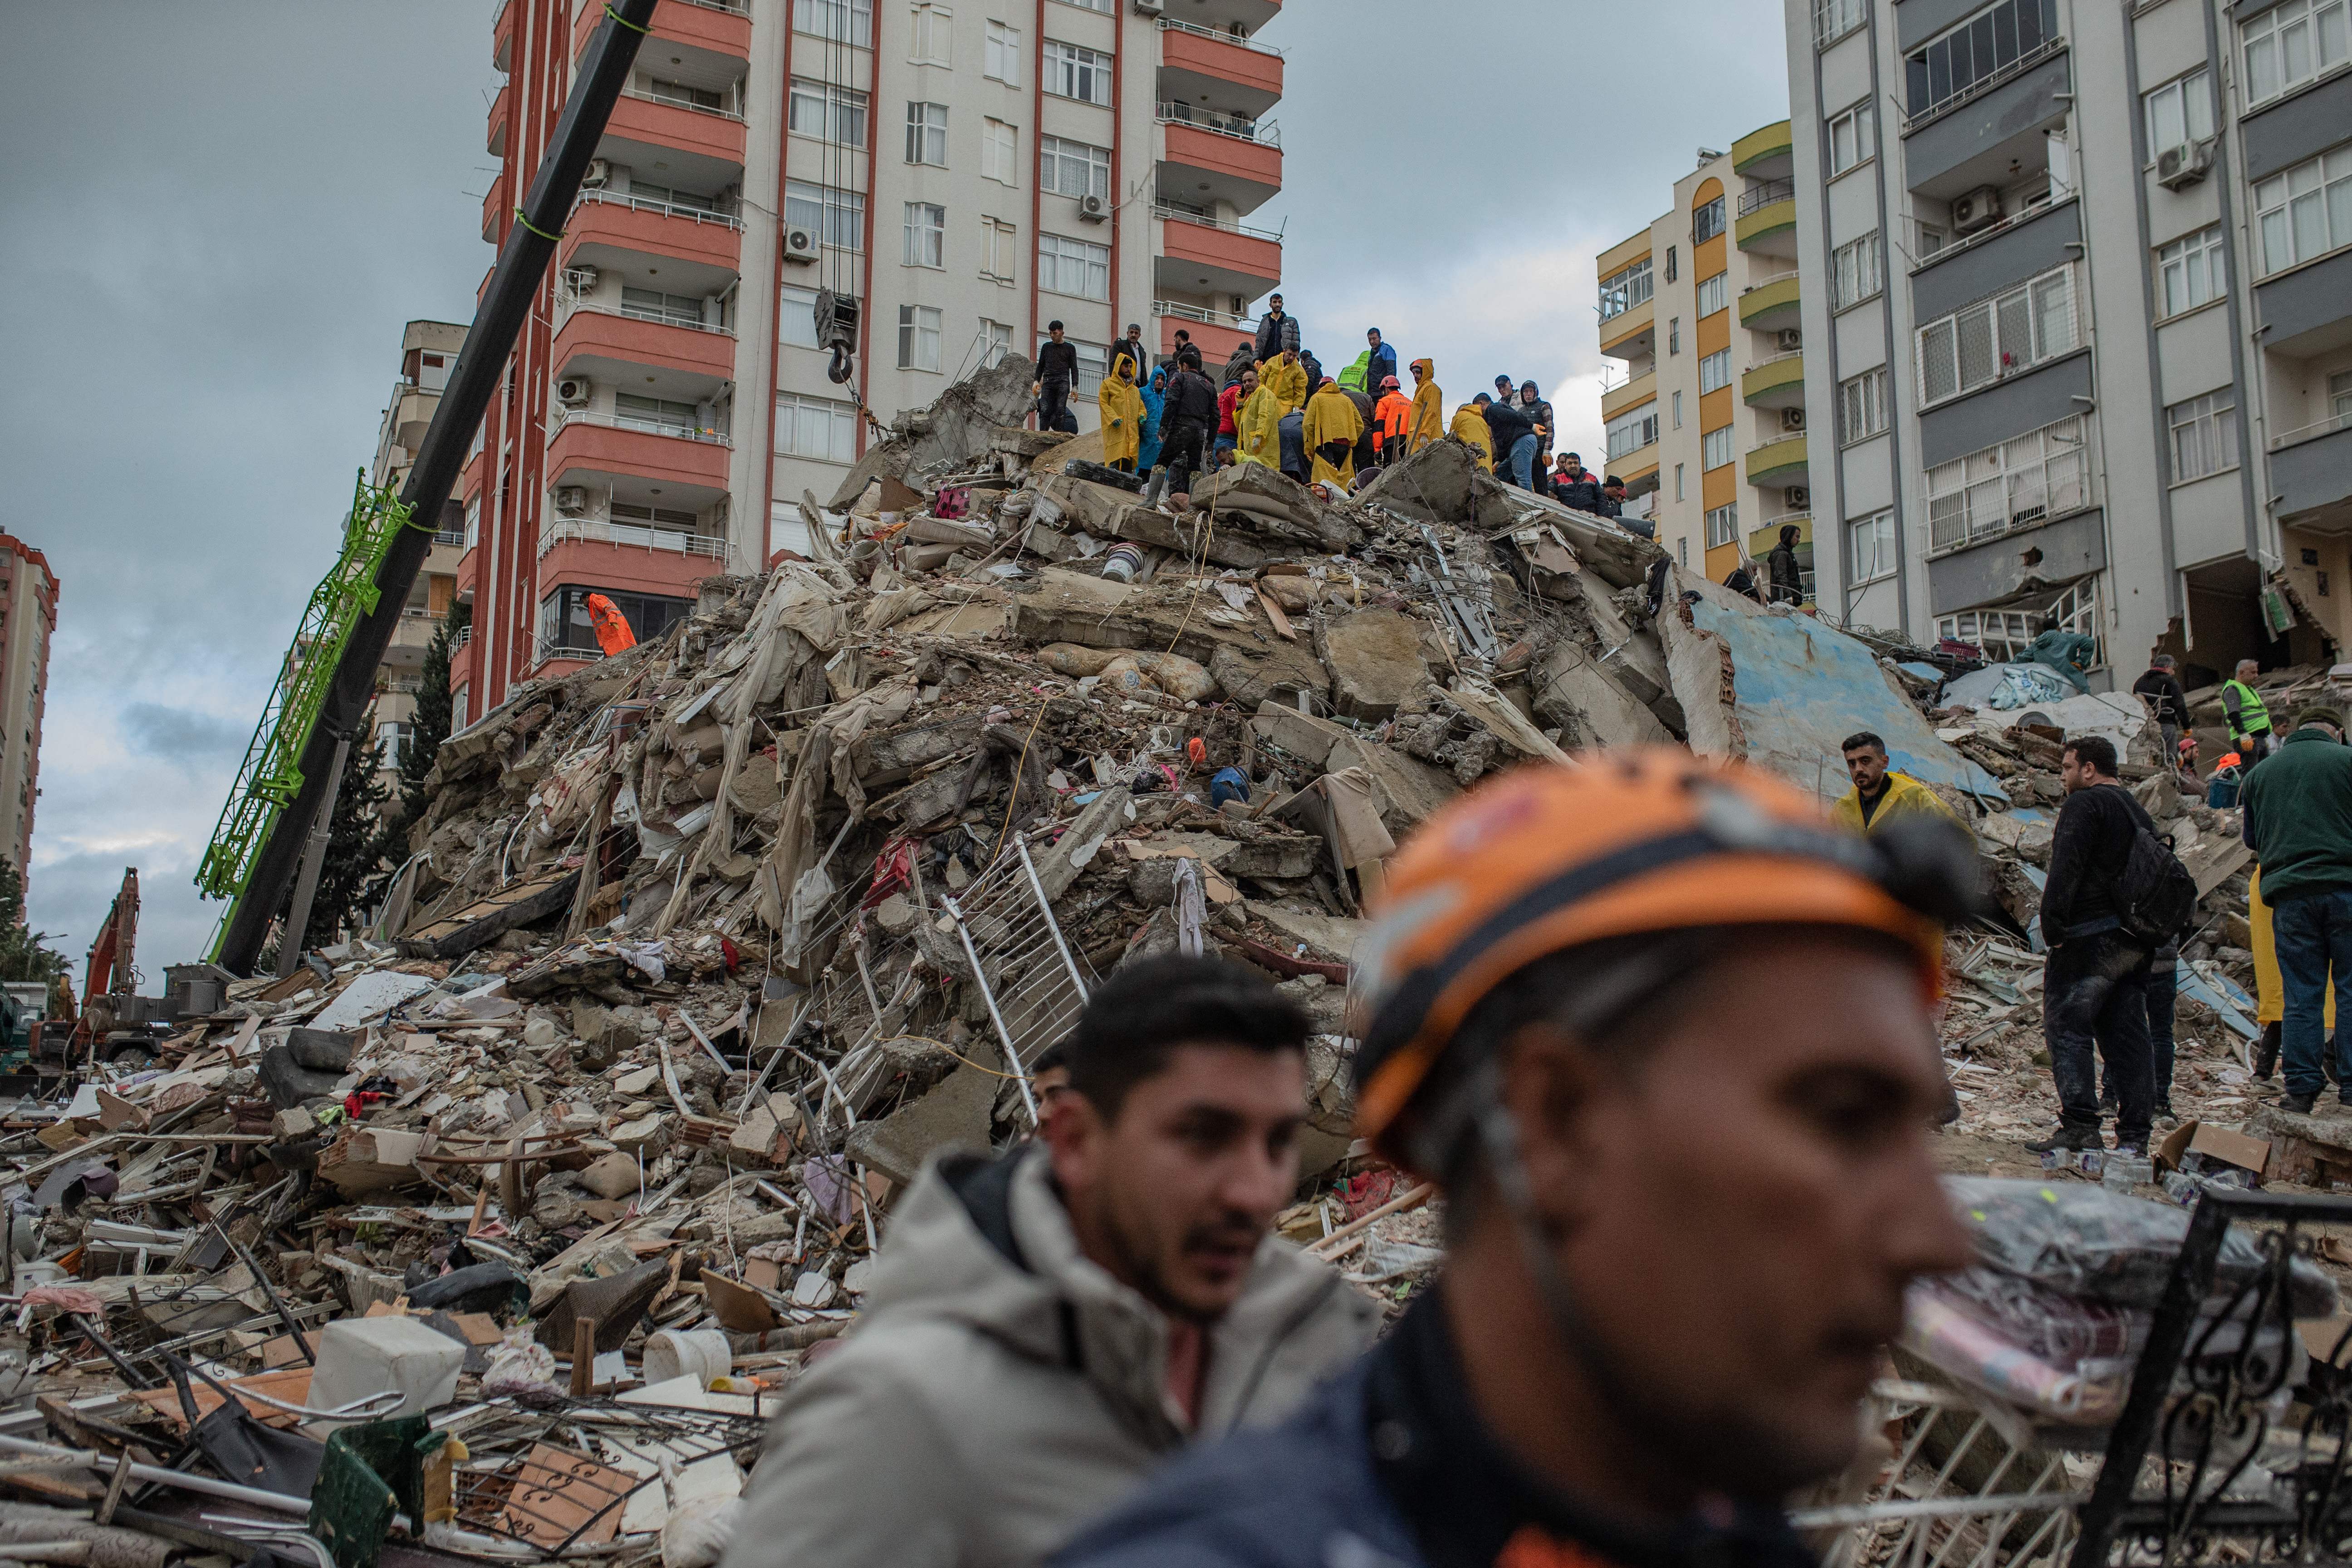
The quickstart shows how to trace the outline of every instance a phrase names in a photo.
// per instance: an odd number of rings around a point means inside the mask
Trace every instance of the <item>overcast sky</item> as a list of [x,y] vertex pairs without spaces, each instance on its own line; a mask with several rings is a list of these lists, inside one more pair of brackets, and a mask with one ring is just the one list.
[[[306,596],[331,563],[354,469],[369,461],[406,320],[466,320],[493,253],[478,238],[480,201],[494,171],[484,147],[491,0],[402,0],[393,6],[296,0],[86,0],[74,5],[12,5],[0,73],[0,351],[15,369],[0,390],[0,526],[44,551],[61,579],[30,881],[32,918],[79,966],[126,865],[140,868],[143,900],[139,965],[157,994],[164,964],[201,956],[220,909],[196,898],[191,879]],[[1558,405],[1566,446],[1600,457],[1593,256],[1656,216],[1701,144],[1717,147],[1787,112],[1780,9],[1755,0],[1603,6],[1563,0],[1290,0],[1264,37],[1289,51],[1281,123],[1289,189],[1250,221],[1286,231],[1285,294],[1329,369],[1346,364],[1378,324],[1404,359],[1430,355],[1453,403],[1505,373],[1536,379]]]

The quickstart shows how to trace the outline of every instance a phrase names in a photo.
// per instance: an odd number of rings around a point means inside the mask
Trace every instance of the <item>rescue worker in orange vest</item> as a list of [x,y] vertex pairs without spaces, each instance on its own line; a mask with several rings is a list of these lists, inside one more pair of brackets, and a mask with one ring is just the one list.
[[1375,408],[1374,424],[1375,455],[1381,467],[1402,461],[1409,450],[1414,414],[1414,403],[1401,393],[1399,379],[1391,374],[1381,381],[1382,395]]
[[600,593],[593,593],[586,596],[585,606],[591,618],[599,646],[607,657],[615,657],[634,647],[637,640],[625,617],[607,596]]

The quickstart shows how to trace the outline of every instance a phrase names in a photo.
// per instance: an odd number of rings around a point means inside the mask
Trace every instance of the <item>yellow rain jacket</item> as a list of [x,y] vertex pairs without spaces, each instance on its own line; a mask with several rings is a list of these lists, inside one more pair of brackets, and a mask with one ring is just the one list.
[[1133,461],[1139,456],[1145,409],[1139,391],[1132,383],[1114,374],[1102,381],[1098,396],[1104,451],[1103,462],[1107,465]]
[[[1343,492],[1353,485],[1353,450],[1364,429],[1364,422],[1354,403],[1333,384],[1328,384],[1309,400],[1304,415],[1303,440],[1311,459],[1311,478],[1313,481],[1340,488]],[[1337,467],[1327,461],[1318,449],[1330,442],[1345,442],[1349,453]]]
[[[2249,880],[2249,922],[2252,933],[2258,1008],[2256,1022],[2263,1025],[2283,1022],[2284,1016],[2283,979],[2276,952],[2270,905],[2261,897],[2259,867]],[[2332,967],[2324,994],[2324,1027],[2328,1037],[2332,1038],[2336,1026]]]
[[1446,431],[1442,406],[1443,394],[1434,378],[1433,361],[1427,359],[1412,361],[1412,367],[1424,373],[1425,378],[1412,395],[1412,414],[1407,443],[1408,451],[1417,451],[1441,437]]
[[1277,358],[1260,366],[1261,385],[1270,387],[1281,402],[1285,412],[1301,407],[1307,401],[1307,376],[1304,361],[1297,361],[1286,365]]
[[1937,816],[1955,822],[1960,821],[1947,804],[1928,787],[1901,773],[1889,770],[1885,781],[1885,790],[1865,829],[1858,791],[1850,788],[1832,810],[1834,822],[1857,833],[1874,833],[1896,818],[1913,816]]
[[1279,425],[1288,409],[1276,392],[1263,381],[1236,411],[1236,462],[1256,462],[1271,468],[1279,468],[1280,458]]
[[1454,415],[1449,433],[1470,447],[1481,469],[1492,473],[1494,466],[1491,451],[1492,430],[1475,403],[1465,403]]

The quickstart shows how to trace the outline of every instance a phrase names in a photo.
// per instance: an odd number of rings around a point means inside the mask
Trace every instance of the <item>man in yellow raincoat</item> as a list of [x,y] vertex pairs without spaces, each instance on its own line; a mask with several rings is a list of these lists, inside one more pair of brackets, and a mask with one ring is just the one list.
[[1423,357],[1411,363],[1410,371],[1415,384],[1407,446],[1408,452],[1416,452],[1442,437],[1446,432],[1442,405],[1444,394],[1434,380],[1433,361]]
[[1145,410],[1143,401],[1134,381],[1137,362],[1124,353],[1114,359],[1116,374],[1104,379],[1098,395],[1105,465],[1123,472],[1133,473],[1140,448]]
[[1326,381],[1309,399],[1304,416],[1303,440],[1311,459],[1312,482],[1332,486],[1343,494],[1351,487],[1355,472],[1353,458],[1355,447],[1366,426],[1354,403],[1334,383]]
[[1307,368],[1295,349],[1286,349],[1279,357],[1261,366],[1261,381],[1280,399],[1285,412],[1302,407],[1307,400],[1308,387]]
[[1865,836],[1882,829],[1888,822],[1910,816],[1939,816],[1966,826],[1945,802],[1927,786],[1904,773],[1891,770],[1885,742],[1877,734],[1863,731],[1844,740],[1842,749],[1853,787],[1832,806],[1832,816],[1841,826]]
[[1457,409],[1453,417],[1449,433],[1470,447],[1479,468],[1491,474],[1494,466],[1491,450],[1491,431],[1483,415],[1483,405],[1491,400],[1487,395],[1480,394],[1477,398]]
[[1236,463],[1257,463],[1278,469],[1280,462],[1279,425],[1288,410],[1276,392],[1252,369],[1244,372],[1241,384],[1244,395],[1236,411]]

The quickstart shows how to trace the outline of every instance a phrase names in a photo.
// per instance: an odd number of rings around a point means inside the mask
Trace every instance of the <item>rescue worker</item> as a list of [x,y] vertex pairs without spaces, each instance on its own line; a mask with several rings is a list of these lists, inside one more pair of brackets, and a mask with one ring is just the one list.
[[1369,350],[1359,355],[1357,359],[1340,371],[1335,380],[1342,390],[1370,394],[1373,384],[1368,380],[1370,365],[1371,356]]
[[1135,383],[1139,362],[1123,352],[1114,357],[1114,374],[1105,378],[1097,394],[1105,466],[1125,473],[1135,473],[1141,446],[1146,406]]
[[609,597],[601,593],[590,593],[584,602],[599,646],[605,657],[615,657],[634,647],[637,640],[626,618]]
[[1393,347],[1386,344],[1380,329],[1369,329],[1367,334],[1369,361],[1367,366],[1367,389],[1376,389],[1381,386],[1387,378],[1398,374],[1397,356]]
[[1841,748],[1853,787],[1832,809],[1834,822],[1865,836],[1911,816],[1936,816],[1965,828],[1949,806],[1929,788],[1906,774],[1890,770],[1885,741],[1873,731],[1862,731],[1847,737]]
[[1164,408],[1167,366],[1160,366],[1152,371],[1148,384],[1140,393],[1146,410],[1138,468],[1139,473],[1151,473],[1160,468],[1163,445],[1161,426]]
[[1409,434],[1409,450],[1416,452],[1440,438],[1446,432],[1443,405],[1444,394],[1434,380],[1433,361],[1423,357],[1412,362],[1410,370],[1414,381],[1412,424]]
[[1767,563],[1770,603],[1801,605],[1804,601],[1801,566],[1797,559],[1796,547],[1802,531],[1797,524],[1783,524],[1779,531],[1778,542],[1768,554]]
[[1488,473],[1493,473],[1492,435],[1484,412],[1492,400],[1489,395],[1481,393],[1455,411],[1452,419],[1449,433],[1470,448],[1479,469]]
[[1538,448],[1531,461],[1531,471],[1538,477],[1547,473],[1556,428],[1554,407],[1540,396],[1538,384],[1531,379],[1522,384],[1519,393],[1519,409],[1528,418],[1538,437]]
[[2259,665],[2254,659],[2242,659],[2236,666],[2233,678],[2222,685],[2222,700],[2225,720],[2233,744],[2242,755],[2244,766],[2249,769],[2270,754],[2274,743],[2273,722],[2263,700],[2251,684],[2259,673]]
[[1168,495],[1189,497],[1192,481],[1202,467],[1217,423],[1217,392],[1201,373],[1197,351],[1180,360],[1169,381],[1163,408],[1165,458],[1170,472]]
[[1309,385],[1307,367],[1296,349],[1284,351],[1279,357],[1263,368],[1260,380],[1270,388],[1282,402],[1286,412],[1303,408],[1307,399]]
[[[1971,1243],[1938,1179],[1928,1124],[1945,1092],[1932,1007],[1941,988],[1941,926],[1978,909],[1973,857],[1958,836],[1918,821],[1866,841],[1832,829],[1806,795],[1761,772],[1662,748],[1604,754],[1585,767],[1525,766],[1490,781],[1432,816],[1396,858],[1356,960],[1358,1129],[1383,1156],[1444,1190],[1445,1270],[1370,1352],[1286,1424],[1183,1457],[1055,1560],[1057,1568],[1804,1568],[1820,1558],[1788,1525],[1784,1500],[1850,1464],[1866,1436],[1859,1414],[1913,1280],[1970,1263]],[[1753,1006],[1759,994],[1804,997],[1804,1006]]]
[[1226,467],[1238,441],[1236,416],[1240,403],[1246,395],[1243,384],[1253,373],[1253,367],[1245,366],[1218,395],[1219,424],[1212,455],[1212,468]]
[[1057,320],[1048,323],[1049,342],[1040,346],[1036,360],[1039,378],[1033,384],[1041,431],[1060,431],[1074,435],[1077,433],[1076,420],[1067,403],[1077,373],[1076,346],[1066,340],[1064,323]]
[[1330,486],[1344,495],[1354,478],[1354,448],[1364,429],[1364,422],[1355,404],[1336,383],[1326,383],[1314,393],[1307,406],[1302,435],[1311,463],[1311,481]]
[[1236,462],[1278,468],[1281,461],[1280,426],[1286,411],[1278,394],[1253,371],[1245,373],[1243,384],[1245,395],[1236,416],[1238,437],[1235,452]]
[[2179,743],[2190,725],[2188,702],[2177,674],[2177,661],[2172,655],[2158,653],[2151,656],[2149,668],[2136,679],[2131,689],[2137,695],[2149,700],[2163,735],[2165,754],[2177,762]]
[[1408,451],[1414,405],[1401,391],[1398,378],[1391,374],[1381,383],[1381,395],[1376,406],[1374,419],[1376,460],[1382,468],[1402,461]]
[[1492,434],[1491,445],[1496,457],[1497,477],[1523,489],[1536,489],[1533,466],[1539,441],[1529,420],[1517,402],[1505,399],[1490,402],[1483,411]]

